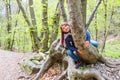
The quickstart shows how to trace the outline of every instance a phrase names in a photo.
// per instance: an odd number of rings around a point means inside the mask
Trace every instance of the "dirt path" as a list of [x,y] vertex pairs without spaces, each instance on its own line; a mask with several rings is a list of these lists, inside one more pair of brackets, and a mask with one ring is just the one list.
[[0,50],[0,80],[20,80],[17,78],[24,77],[28,77],[30,76],[21,71],[20,66],[19,68],[18,61],[19,63],[21,59],[22,60],[24,58],[29,57],[33,55],[32,53],[28,53],[24,54],[22,53],[18,53],[6,51]]

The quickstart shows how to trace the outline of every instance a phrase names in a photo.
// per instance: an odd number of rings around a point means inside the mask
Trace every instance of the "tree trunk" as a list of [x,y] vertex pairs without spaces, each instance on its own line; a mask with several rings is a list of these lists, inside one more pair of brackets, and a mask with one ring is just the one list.
[[[11,49],[13,46],[15,41],[15,37],[16,29],[14,29],[11,42]],[[15,28],[17,26],[18,20],[16,20],[15,23]],[[20,8],[17,13],[18,15],[20,12]]]
[[33,33],[32,36],[33,34],[33,39],[34,43],[33,50],[38,51],[40,46],[39,43],[38,37],[37,30],[36,22],[34,9],[33,6],[33,0],[29,0],[29,7],[30,11],[31,21],[33,26],[31,28],[31,32]]
[[77,48],[83,51],[84,54],[82,55],[78,55],[82,58],[84,58],[82,59],[86,61],[84,62],[91,63],[96,63],[99,58],[100,57],[97,49],[91,45],[87,48],[86,49],[82,48],[84,47],[82,46],[85,40],[85,26],[84,28],[83,23],[82,12],[80,11],[82,7],[81,8],[82,4],[81,6],[81,0],[68,0],[68,5],[69,15],[69,19],[71,26],[71,30],[74,41]]
[[40,51],[44,52],[48,50],[48,44],[49,38],[49,34],[48,21],[48,16],[47,12],[48,6],[48,0],[42,0],[42,18],[43,16],[42,21],[43,33],[42,46],[40,50]]
[[36,28],[37,29],[36,25],[36,21],[34,9],[33,4],[33,0],[29,0],[29,6],[30,14],[31,18],[32,24],[35,28],[35,32],[36,30],[37,32]]
[[50,39],[50,43],[51,45],[53,41],[57,39],[58,31],[59,27],[60,15],[60,3],[58,2],[54,16],[53,21],[52,25],[53,23],[52,27],[52,31]]
[[86,12],[87,2],[87,0],[81,0],[82,8],[81,12],[82,11],[83,20],[83,24],[85,27],[86,21],[86,14],[87,16]]
[[95,15],[95,25],[94,23],[95,29],[96,36],[95,39],[97,42],[98,38],[98,31],[97,20],[97,12]]
[[[30,34],[31,38],[33,41],[32,40],[32,45],[33,51],[37,51],[38,53],[39,49],[39,44],[37,34],[37,32],[33,30],[35,29],[33,28],[31,23],[22,5],[20,1],[21,0],[17,0],[18,5],[23,14],[23,16],[25,19],[25,20],[30,28]],[[35,24],[35,23],[34,22],[34,24]]]
[[101,48],[101,52],[104,52],[105,51],[105,47],[107,35],[107,0],[103,0],[105,11],[104,17],[105,21],[104,26],[104,35],[102,36],[104,36],[102,50]]
[[12,27],[11,22],[11,13],[10,2],[7,0],[5,0],[6,12],[7,24],[6,28],[7,26],[7,34],[9,35],[6,41],[6,49],[12,50],[11,45],[11,36],[10,38],[11,34],[11,25]]
[[61,12],[63,18],[63,22],[66,22],[67,21],[67,17],[66,12],[64,6],[64,0],[59,0]]

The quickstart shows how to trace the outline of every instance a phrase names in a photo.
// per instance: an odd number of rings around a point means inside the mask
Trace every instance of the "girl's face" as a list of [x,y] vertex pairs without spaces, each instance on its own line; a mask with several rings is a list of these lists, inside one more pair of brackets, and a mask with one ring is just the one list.
[[61,27],[63,33],[64,32],[69,32],[70,30],[70,26],[68,25],[64,25]]

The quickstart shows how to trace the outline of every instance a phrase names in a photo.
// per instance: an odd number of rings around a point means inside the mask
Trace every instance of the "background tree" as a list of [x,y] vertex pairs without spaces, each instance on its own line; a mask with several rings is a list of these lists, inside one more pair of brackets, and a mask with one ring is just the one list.
[[[33,8],[31,7],[32,3],[32,1],[29,2],[30,7],[30,11],[32,20],[32,25],[31,22],[29,20],[28,16],[27,16],[25,11],[20,1],[21,0],[17,0],[18,5],[22,12],[25,19],[27,23],[30,28],[30,32],[31,38],[33,41],[32,40],[33,44],[33,47],[32,45],[33,51],[38,51],[39,49],[39,41],[38,39],[35,23],[36,25],[35,21],[35,17]],[[32,26],[33,23],[33,28]]]
[[48,21],[48,10],[47,12],[48,6],[48,0],[42,0],[42,25],[43,31],[42,29],[43,35],[43,37],[41,41],[42,41],[42,46],[40,51],[44,52],[48,50],[48,44],[49,38],[49,34]]
[[30,29],[32,34],[31,34],[33,37],[33,42],[34,46],[33,47],[34,49],[32,50],[38,51],[40,46],[37,32],[37,27],[35,15],[33,4],[33,0],[29,0],[29,6],[31,18],[32,25],[31,29]]
[[6,10],[7,25],[6,27],[7,29],[7,34],[9,35],[7,39],[6,40],[6,49],[12,50],[11,43],[11,27],[12,29],[11,20],[11,12],[10,1],[6,0],[4,0],[6,8],[5,10]]
[[60,7],[60,2],[58,2],[56,8],[53,18],[52,28],[52,32],[50,36],[51,36],[50,39],[50,44],[51,46],[52,42],[56,40],[58,35],[59,24],[60,20],[60,12],[61,14]]

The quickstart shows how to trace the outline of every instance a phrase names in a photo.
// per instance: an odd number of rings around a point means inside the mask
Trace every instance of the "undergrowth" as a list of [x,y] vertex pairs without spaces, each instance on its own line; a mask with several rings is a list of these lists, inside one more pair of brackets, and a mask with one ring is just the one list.
[[115,42],[106,43],[105,51],[102,53],[101,54],[108,57],[115,58],[120,58],[120,41],[113,41]]

